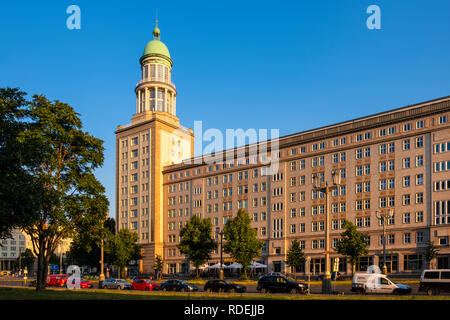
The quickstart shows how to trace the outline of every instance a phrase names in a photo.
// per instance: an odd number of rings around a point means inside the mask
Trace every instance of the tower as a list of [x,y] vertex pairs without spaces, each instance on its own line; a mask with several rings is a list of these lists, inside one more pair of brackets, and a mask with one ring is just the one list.
[[176,102],[177,90],[171,80],[171,75],[173,63],[168,48],[160,39],[160,31],[157,25],[153,31],[153,39],[146,46],[140,59],[141,71],[141,79],[137,84],[135,89],[136,99],[136,113],[132,116],[131,123],[117,127],[116,133],[116,218],[117,230],[128,229],[137,233],[139,242],[143,249],[143,257],[139,267],[140,271],[144,273],[152,273],[156,254],[164,257],[163,246],[163,225],[164,221],[163,202],[163,177],[162,173],[164,166],[181,162],[182,160],[193,156],[193,150],[194,136],[192,130],[181,126],[179,120],[176,116]]

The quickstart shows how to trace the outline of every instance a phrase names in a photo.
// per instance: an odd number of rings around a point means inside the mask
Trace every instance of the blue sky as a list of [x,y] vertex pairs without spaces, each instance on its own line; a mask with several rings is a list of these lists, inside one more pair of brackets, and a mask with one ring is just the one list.
[[[343,0],[321,1],[101,1],[4,1],[0,6],[0,87],[18,87],[31,94],[38,93],[69,103],[80,113],[86,130],[105,141],[105,164],[96,174],[105,186],[110,203],[110,214],[114,215],[115,152],[114,133],[117,125],[129,123],[135,110],[134,88],[140,76],[139,59],[147,42],[151,40],[157,7],[161,39],[169,48],[174,64],[172,79],[178,89],[177,114],[183,125],[192,128],[194,120],[202,120],[204,129],[217,128],[225,132],[225,128],[279,128],[281,136],[440,97],[450,95],[450,0],[417,1]],[[66,28],[67,8],[72,3],[81,8],[81,30],[70,30]],[[373,3],[381,8],[381,30],[368,30],[366,8]]]

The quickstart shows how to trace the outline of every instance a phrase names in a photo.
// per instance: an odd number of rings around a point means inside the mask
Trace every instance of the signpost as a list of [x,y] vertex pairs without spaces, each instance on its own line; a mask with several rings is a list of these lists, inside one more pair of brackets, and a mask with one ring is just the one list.
[[305,268],[308,267],[308,293],[309,295],[311,291],[310,284],[310,265],[311,257],[307,256],[306,259],[306,263]]
[[336,286],[337,274],[339,270],[339,259],[338,257],[334,259],[333,271],[335,276],[334,283],[334,287],[335,287],[334,291],[336,291]]

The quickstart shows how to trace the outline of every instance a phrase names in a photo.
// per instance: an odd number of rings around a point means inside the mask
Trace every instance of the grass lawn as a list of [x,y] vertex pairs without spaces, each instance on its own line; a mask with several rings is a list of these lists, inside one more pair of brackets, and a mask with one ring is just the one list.
[[333,296],[315,295],[281,295],[259,294],[248,294],[244,295],[238,294],[233,294],[179,293],[148,292],[140,291],[126,291],[87,289],[81,290],[53,289],[48,289],[42,292],[36,292],[34,288],[0,287],[0,300],[188,300],[214,300],[218,299],[249,300],[450,300],[450,296],[393,296],[371,295],[364,296],[354,295],[337,295]]

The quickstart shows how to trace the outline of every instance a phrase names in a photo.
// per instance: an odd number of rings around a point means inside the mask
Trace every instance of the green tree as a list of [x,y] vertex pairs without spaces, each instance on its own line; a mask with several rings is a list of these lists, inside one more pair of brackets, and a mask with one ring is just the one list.
[[[115,235],[111,239],[106,242],[105,247],[105,251],[112,256],[111,257],[113,264],[119,268],[122,272],[124,268],[128,266],[131,260],[138,260],[142,258],[141,251],[141,245],[137,244],[137,234],[126,229],[122,229]],[[120,278],[120,271],[119,276]]]
[[224,248],[224,252],[230,254],[233,259],[238,263],[241,264],[244,272],[242,278],[247,279],[247,270],[253,259],[261,255],[261,249],[263,245],[263,241],[258,239],[256,230],[251,225],[251,220],[248,213],[241,209],[237,212],[237,216],[229,220],[223,229],[225,242],[223,248]]
[[[71,243],[70,249],[67,254],[67,257],[71,264],[84,265],[88,265],[92,267],[99,265],[99,262],[101,253],[101,240],[102,238],[107,241],[111,240],[115,232],[115,219],[109,218],[104,222],[102,230],[93,230],[92,228],[85,230],[81,229]],[[112,262],[111,256],[106,252],[104,252],[104,260],[107,264]]]
[[[82,123],[77,113],[67,104],[57,101],[52,102],[41,95],[34,95],[31,101],[25,103],[26,107],[24,113],[27,117],[21,119],[23,130],[18,133],[15,140],[19,146],[20,150],[27,149],[26,156],[21,157],[27,161],[18,162],[21,170],[28,175],[23,180],[34,182],[36,192],[31,192],[29,196],[24,196],[21,201],[27,204],[26,221],[20,221],[21,229],[30,236],[33,247],[33,253],[37,256],[38,264],[36,290],[45,290],[49,261],[60,240],[74,237],[81,228],[93,227],[97,228],[101,226],[106,214],[108,206],[108,201],[104,194],[104,188],[94,175],[94,170],[103,164],[103,142],[82,130]],[[11,215],[21,218],[20,212],[14,211]],[[10,206],[15,202],[11,201]]]
[[156,255],[154,267],[155,270],[157,270],[157,278],[161,278],[162,274],[163,264],[163,257],[162,259],[161,255]]
[[195,215],[191,217],[191,218],[180,231],[181,240],[178,246],[181,253],[186,255],[188,260],[192,262],[196,269],[196,277],[199,277],[199,267],[209,259],[212,251],[217,248],[217,244],[212,237],[212,224],[210,219],[201,219]]
[[42,191],[42,186],[36,181],[36,177],[31,174],[27,169],[28,166],[36,166],[36,160],[32,146],[23,136],[23,132],[28,129],[29,124],[26,120],[29,113],[29,102],[25,99],[26,93],[18,89],[4,88],[0,88],[0,238],[9,238],[11,235],[11,230],[33,222],[33,216],[29,214],[38,205]]
[[425,259],[427,262],[428,268],[432,268],[432,261],[437,257],[439,252],[439,248],[435,246],[432,242],[429,242],[426,248],[425,247],[424,255]]
[[295,240],[291,243],[291,245],[287,253],[287,255],[286,264],[291,267],[294,268],[294,272],[302,265],[305,263],[305,255],[302,249],[299,241]]
[[345,220],[344,227],[346,230],[342,233],[335,250],[339,253],[349,258],[349,260],[352,266],[352,274],[354,274],[357,261],[360,256],[364,256],[368,254],[368,250],[363,234],[357,230],[357,227],[350,222]]
[[28,248],[26,248],[24,252],[21,252],[20,257],[20,261],[18,257],[14,264],[19,268],[23,270],[26,268],[30,273],[31,269],[32,271],[33,265],[36,259],[32,251]]

